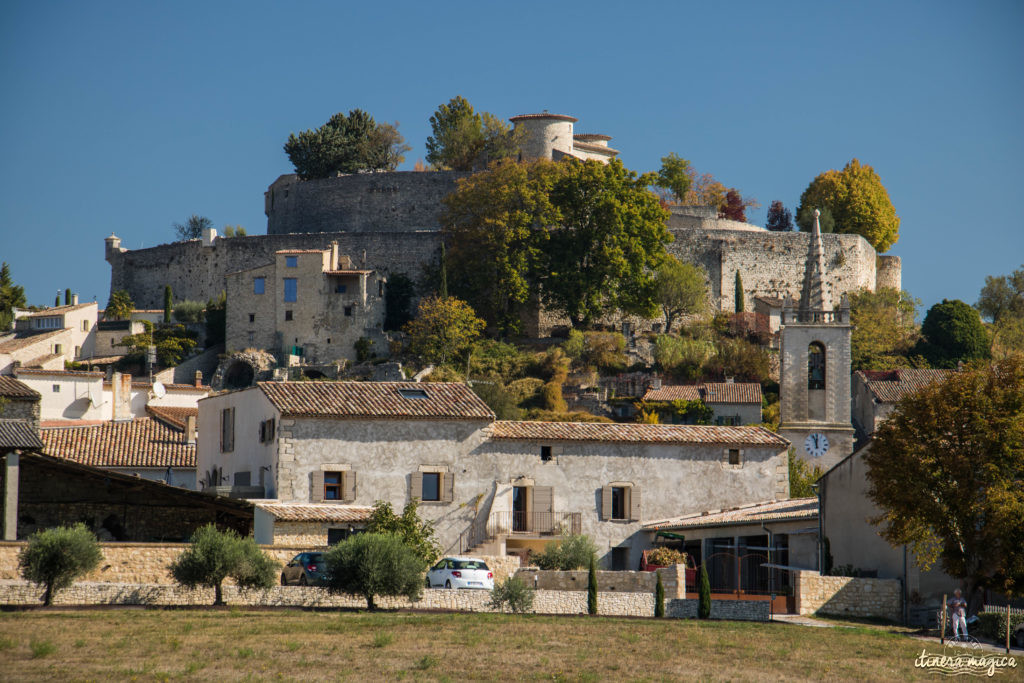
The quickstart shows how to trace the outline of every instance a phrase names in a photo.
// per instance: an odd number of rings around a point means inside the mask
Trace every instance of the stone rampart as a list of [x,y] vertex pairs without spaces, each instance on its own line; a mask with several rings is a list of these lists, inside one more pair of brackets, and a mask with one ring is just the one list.
[[795,589],[797,611],[800,615],[817,613],[834,616],[880,618],[898,622],[901,617],[901,590],[900,581],[896,579],[881,579],[828,576],[823,576],[813,571],[797,571]]

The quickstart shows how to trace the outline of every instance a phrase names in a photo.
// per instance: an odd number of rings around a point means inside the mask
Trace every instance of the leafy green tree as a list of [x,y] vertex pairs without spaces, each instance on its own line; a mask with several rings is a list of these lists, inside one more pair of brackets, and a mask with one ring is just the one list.
[[759,382],[769,377],[770,373],[770,361],[767,351],[759,346],[744,339],[722,338],[715,343],[716,354],[704,367],[717,375],[734,377],[741,381]]
[[588,571],[587,592],[587,610],[589,615],[596,615],[598,612],[598,585],[596,569],[596,558],[591,557]]
[[535,595],[535,591],[528,583],[517,576],[510,576],[500,583],[495,585],[491,592],[488,606],[503,612],[507,606],[512,613],[525,613],[532,609]]
[[233,530],[220,531],[212,524],[208,524],[194,531],[189,545],[170,565],[170,571],[176,582],[189,588],[200,586],[213,588],[215,593],[214,605],[223,605],[222,584],[227,577],[233,578],[239,587],[245,589],[266,589],[274,586],[277,564],[263,552],[251,537],[242,538]]
[[129,294],[126,290],[116,290],[111,296],[104,313],[105,320],[129,320],[135,306]]
[[555,180],[550,200],[560,215],[559,227],[549,231],[542,259],[541,300],[550,310],[564,314],[575,328],[587,328],[596,320],[616,310],[651,318],[656,310],[654,273],[665,257],[665,244],[673,240],[665,225],[668,214],[646,188],[653,181],[650,173],[639,177],[616,160],[606,164],[595,161],[566,160],[560,163],[563,173]]
[[882,512],[874,521],[882,526],[881,535],[893,545],[910,545],[920,565],[926,569],[938,560],[947,574],[967,580],[969,597],[981,588],[1017,595],[1024,595],[1024,516],[1024,357],[1017,356],[993,363],[980,363],[927,386],[900,401],[878,429],[866,458],[869,496]]
[[955,368],[960,361],[965,362],[989,357],[989,339],[977,310],[962,301],[945,299],[931,307],[925,317],[921,330],[923,338],[915,347],[915,352],[924,356],[933,367],[946,368]]
[[799,208],[796,221],[800,231],[805,232],[812,232],[815,218],[814,213],[815,208],[819,210],[819,229],[822,234],[836,232],[835,227],[835,220],[830,209],[826,206],[813,206],[809,204]]
[[397,124],[377,123],[372,116],[360,109],[352,109],[347,116],[340,112],[334,115],[320,128],[290,135],[284,146],[285,151],[301,179],[325,178],[338,173],[357,173],[361,171],[392,171],[404,160],[404,153],[410,149],[397,129]]
[[920,336],[915,317],[920,302],[907,292],[889,288],[881,288],[874,292],[865,289],[849,293],[850,319],[853,327],[851,341],[852,370],[882,370],[911,366],[910,355]]
[[445,363],[464,354],[484,329],[484,322],[477,317],[469,305],[457,298],[428,297],[420,302],[416,318],[409,322],[404,329],[410,337],[410,347],[413,352],[428,362]]
[[793,230],[793,220],[792,213],[778,200],[773,200],[770,205],[767,214],[766,228],[770,231],[783,232]]
[[705,368],[717,354],[714,344],[708,340],[682,338],[669,335],[658,335],[655,339],[654,358],[658,366],[678,379],[695,380],[703,377]]
[[708,290],[706,273],[698,266],[688,263],[683,263],[670,255],[658,267],[655,281],[656,289],[655,298],[665,317],[665,333],[671,332],[673,324],[678,317],[704,312],[708,304]]
[[446,263],[453,293],[469,303],[495,333],[501,336],[516,334],[520,329],[519,311],[536,290],[544,267],[544,250],[550,226],[557,224],[558,214],[550,200],[552,188],[563,167],[551,161],[493,164],[487,170],[460,181],[458,189],[443,200],[445,208],[441,221],[446,243],[450,246]]
[[198,344],[198,335],[179,324],[167,325],[156,328],[148,321],[143,321],[145,330],[141,333],[123,337],[117,344],[128,348],[128,356],[121,361],[126,365],[143,362],[150,346],[155,346],[158,364],[165,367],[177,366],[187,357]]
[[210,218],[193,214],[183,223],[174,223],[173,228],[179,241],[184,241],[202,238],[204,230],[214,227]]
[[405,273],[396,273],[389,276],[385,292],[385,311],[384,330],[399,330],[412,319],[411,304],[416,292],[415,283]]
[[706,619],[710,618],[711,612],[711,593],[710,584],[705,564],[701,564],[698,581],[699,585],[698,606],[698,618],[702,619]]
[[395,534],[422,559],[425,565],[433,564],[441,554],[441,549],[435,538],[434,526],[431,522],[420,518],[418,514],[418,499],[413,499],[406,504],[401,515],[396,515],[390,503],[383,501],[378,501],[374,504],[372,513],[367,523],[366,530],[371,533],[384,534]]
[[688,160],[681,158],[674,152],[661,159],[661,166],[654,181],[657,186],[671,192],[673,203],[680,204],[684,203],[693,183],[693,171]]
[[471,387],[474,393],[484,401],[491,409],[499,420],[522,420],[523,411],[518,406],[514,396],[499,383],[474,381]]
[[327,567],[326,586],[330,592],[360,595],[366,599],[368,610],[376,610],[375,596],[403,596],[416,601],[422,593],[424,572],[428,565],[420,554],[406,544],[398,534],[368,532],[355,535],[337,544],[326,553],[325,562]]
[[427,154],[426,161],[436,168],[444,170],[470,171],[489,162],[517,155],[522,135],[514,132],[511,126],[489,113],[477,114],[470,103],[460,95],[453,98],[446,104],[441,104],[430,119],[432,134],[426,141]]
[[203,322],[205,315],[205,311],[206,305],[202,302],[186,299],[175,305],[173,311],[173,317],[175,321],[185,324]]
[[840,171],[830,170],[816,177],[801,196],[798,219],[809,216],[806,212],[809,207],[826,207],[830,210],[838,232],[860,234],[879,252],[884,252],[897,242],[900,222],[887,192],[878,175],[871,166],[863,165],[855,157]]
[[587,567],[597,557],[597,547],[586,534],[572,534],[559,541],[549,542],[541,553],[535,555],[532,559],[540,569],[545,570],[571,571]]
[[22,308],[26,306],[26,299],[23,285],[15,285],[10,270],[8,263],[4,262],[0,266],[0,331],[9,330],[13,322],[13,311],[14,307]]
[[735,312],[740,313],[745,311],[745,301],[742,278],[740,272],[737,270],[735,274],[734,293],[735,303],[734,301],[735,308]]
[[816,465],[812,469],[808,463],[795,455],[794,448],[789,448],[788,460],[790,498],[802,498],[816,496],[812,486],[824,473],[821,467]]
[[56,592],[71,586],[75,579],[95,569],[103,558],[95,536],[83,523],[68,527],[64,526],[37,531],[29,537],[27,545],[18,553],[18,565],[22,578],[45,588],[44,605],[51,605]]
[[1011,274],[997,277],[986,276],[984,286],[981,291],[976,307],[984,317],[990,320],[997,326],[1008,317],[1024,320],[1024,264]]
[[173,295],[171,285],[165,285],[164,292],[164,303],[163,320],[164,324],[169,324],[171,321],[173,306]]
[[665,615],[665,597],[664,588],[660,572],[656,570],[655,605],[654,616],[657,618],[663,618]]

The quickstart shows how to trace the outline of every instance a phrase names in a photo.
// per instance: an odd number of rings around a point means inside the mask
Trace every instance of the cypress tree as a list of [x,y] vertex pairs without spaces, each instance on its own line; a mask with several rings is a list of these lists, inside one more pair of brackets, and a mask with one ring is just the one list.
[[700,569],[699,580],[699,593],[698,618],[703,619],[709,619],[711,612],[711,593],[709,579],[706,571],[706,567],[703,564]]
[[72,302],[72,291],[69,287],[65,291],[64,304],[69,306]]
[[58,308],[61,304],[60,290],[59,292],[59,289],[58,291],[55,298],[55,302],[54,306]]
[[656,571],[655,604],[655,609],[654,616],[659,618],[665,616],[664,589],[661,576],[660,571]]
[[447,273],[446,252],[443,240],[441,244],[440,267],[440,272],[439,295],[440,299],[447,299],[449,295],[448,290]]
[[590,561],[587,589],[588,593],[587,602],[587,610],[589,615],[596,615],[598,610],[598,600],[597,591],[598,591],[595,559],[592,557]]
[[735,283],[735,313],[744,312],[745,308],[745,303],[742,280],[740,272],[736,270]]
[[172,289],[170,285],[165,285],[164,292],[164,303],[163,322],[166,324],[170,324],[173,304],[173,300]]

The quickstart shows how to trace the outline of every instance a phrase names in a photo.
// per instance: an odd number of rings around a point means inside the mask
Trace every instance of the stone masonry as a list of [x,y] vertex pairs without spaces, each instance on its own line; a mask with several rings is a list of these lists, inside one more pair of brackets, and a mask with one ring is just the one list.
[[896,579],[878,579],[832,576],[823,576],[814,571],[797,571],[795,588],[797,612],[802,615],[817,613],[828,615],[862,618],[881,618],[896,622],[901,619],[901,592],[900,581]]

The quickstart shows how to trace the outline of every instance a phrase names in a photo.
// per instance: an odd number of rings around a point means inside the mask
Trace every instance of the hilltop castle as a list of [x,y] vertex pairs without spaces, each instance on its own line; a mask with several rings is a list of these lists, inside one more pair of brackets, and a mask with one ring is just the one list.
[[[383,276],[404,273],[416,279],[424,265],[435,263],[439,252],[441,199],[455,189],[464,171],[358,173],[302,182],[295,174],[280,175],[265,192],[264,205],[268,221],[266,235],[223,238],[212,229],[199,239],[136,250],[125,250],[116,234],[105,239],[105,256],[111,267],[111,291],[126,289],[140,308],[160,308],[165,284],[171,286],[177,299],[207,300],[224,290],[227,275],[274,262],[278,251],[293,249],[326,250],[336,241],[341,252],[350,256],[354,267],[372,269]],[[775,233],[750,224],[718,218],[715,211],[706,207],[672,207],[668,227],[675,239],[667,250],[681,260],[700,264],[709,274],[711,299],[719,310],[733,310],[735,273],[740,272],[746,296],[779,299],[800,294],[810,234],[797,232]],[[901,266],[899,257],[880,255],[858,234],[822,234],[823,257],[829,266],[823,287],[833,301],[845,291],[901,286]],[[575,117],[543,113],[511,117],[515,127],[526,130],[521,159],[573,157],[607,162],[618,154],[607,135],[574,133]],[[542,314],[526,325],[528,335],[544,336],[560,321]]]

